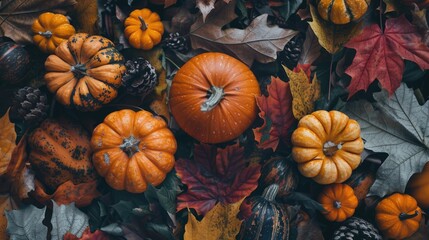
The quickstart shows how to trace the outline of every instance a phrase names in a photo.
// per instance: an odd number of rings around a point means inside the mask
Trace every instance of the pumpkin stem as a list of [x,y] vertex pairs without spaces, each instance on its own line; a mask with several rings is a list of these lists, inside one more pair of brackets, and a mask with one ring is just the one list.
[[42,32],[38,32],[38,34],[44,36],[42,37],[51,38],[53,34],[52,32],[48,30],[49,31]]
[[417,216],[418,216],[419,213],[417,209],[414,214],[400,213],[399,218],[401,221],[413,218]]
[[140,19],[141,25],[141,30],[143,31],[147,30],[148,26],[144,19],[140,16],[138,16],[139,21]]
[[208,92],[209,92],[209,96],[207,100],[201,104],[201,110],[202,112],[206,112],[210,111],[222,100],[224,96],[224,92],[223,88],[212,86]]
[[338,144],[338,145],[330,141],[326,141],[328,142],[325,142],[323,147],[323,151],[326,156],[333,156],[336,152],[338,150],[342,148],[341,144]]
[[342,206],[341,202],[339,201],[334,201],[334,203],[333,204],[336,209],[340,209]]
[[264,189],[262,196],[262,197],[268,201],[273,201],[277,195],[279,189],[279,185],[277,184],[271,184],[271,185]]
[[140,141],[133,136],[131,136],[123,140],[123,142],[120,146],[120,149],[124,151],[128,156],[129,157],[131,157],[136,153],[140,151],[139,149],[139,145]]
[[76,65],[71,67],[70,71],[74,74],[76,78],[80,78],[87,75],[86,70],[86,68],[84,64],[78,64]]

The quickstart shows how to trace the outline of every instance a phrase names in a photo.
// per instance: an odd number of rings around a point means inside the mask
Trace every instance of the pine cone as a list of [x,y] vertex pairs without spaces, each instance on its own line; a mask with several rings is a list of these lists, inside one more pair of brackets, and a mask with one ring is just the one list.
[[305,38],[303,34],[298,34],[289,41],[285,46],[283,50],[279,54],[278,58],[282,64],[289,68],[289,69],[293,69],[297,64],[301,54],[302,48]]
[[47,113],[49,106],[47,102],[47,97],[45,93],[36,88],[26,86],[20,89],[16,92],[13,99],[13,103],[10,110],[10,118],[12,122],[17,123],[22,123],[30,125],[36,125],[47,117]]
[[334,233],[332,239],[335,240],[361,239],[372,240],[383,240],[377,229],[370,223],[362,219],[356,217],[352,217],[344,222]]
[[157,84],[157,75],[154,67],[146,60],[143,58],[139,57],[132,60],[127,60],[125,64],[127,70],[122,79],[122,84],[130,95],[139,96],[143,97],[152,92]]
[[168,37],[164,39],[164,44],[166,47],[179,52],[184,53],[188,52],[190,48],[190,44],[188,39],[185,37],[176,32],[177,33],[170,33]]

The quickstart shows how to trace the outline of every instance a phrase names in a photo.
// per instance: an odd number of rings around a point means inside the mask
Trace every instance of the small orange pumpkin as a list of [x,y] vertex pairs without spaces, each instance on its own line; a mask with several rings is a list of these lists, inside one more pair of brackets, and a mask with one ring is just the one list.
[[299,171],[306,177],[313,178],[318,184],[342,183],[351,176],[353,170],[359,166],[361,159],[360,155],[364,148],[364,143],[360,136],[360,127],[357,121],[351,119],[346,115],[338,111],[330,111],[320,110],[305,116],[299,121],[298,128],[293,132],[291,140],[293,145],[292,152],[293,159],[297,162]]
[[329,21],[335,24],[346,24],[359,19],[365,14],[367,10],[371,0],[317,0],[317,8],[320,15],[324,20]]
[[75,33],[75,29],[69,22],[66,16],[60,14],[56,14],[49,12],[45,12],[38,17],[34,22],[32,26],[32,30],[34,34],[33,39],[34,43],[45,53],[53,53],[58,45],[64,41],[65,41]]
[[407,185],[407,193],[408,193],[417,200],[419,206],[423,208],[429,208],[429,163],[426,163],[422,171],[419,173],[414,174],[410,179]]
[[375,209],[376,213],[375,219],[379,228],[387,238],[399,239],[403,239],[408,237],[415,233],[419,229],[420,223],[422,217],[422,213],[421,209],[417,206],[417,202],[414,198],[407,194],[395,193],[379,202]]
[[164,32],[164,28],[159,16],[156,12],[152,12],[149,8],[145,8],[140,10],[135,10],[130,13],[129,17],[125,19],[124,25],[125,27],[124,34],[126,38],[129,42],[132,47],[139,49],[149,50],[161,42],[161,39]]
[[353,189],[349,185],[336,183],[329,185],[324,188],[319,196],[318,200],[322,205],[326,211],[323,213],[326,219],[330,221],[341,222],[345,220],[353,215],[358,205],[358,200],[354,193]]
[[238,137],[241,134],[250,126],[256,117],[257,108],[255,96],[261,95],[258,82],[250,69],[245,64],[234,58],[222,53],[208,52],[194,57],[182,66],[174,77],[170,91],[169,102],[170,108],[173,115],[179,126],[187,133],[194,138],[205,143],[218,143],[228,141]]
[[67,41],[62,42],[55,51],[55,54],[50,55],[45,62],[46,73],[45,80],[48,89],[55,94],[57,101],[68,107],[73,107],[79,110],[86,111],[94,111],[113,100],[117,95],[117,90],[121,84],[122,75],[125,73],[124,58],[109,39],[99,36],[90,36],[84,33],[79,33],[74,35]]
[[166,175],[173,167],[175,162],[174,158],[174,154],[177,148],[176,140],[163,119],[144,110],[137,112],[125,109],[111,113],[94,129],[91,144],[94,152],[93,157],[93,163],[99,174],[104,177],[107,183],[113,188],[117,190],[125,190],[134,193],[140,193],[145,191],[149,183],[155,186],[160,184],[165,179]]

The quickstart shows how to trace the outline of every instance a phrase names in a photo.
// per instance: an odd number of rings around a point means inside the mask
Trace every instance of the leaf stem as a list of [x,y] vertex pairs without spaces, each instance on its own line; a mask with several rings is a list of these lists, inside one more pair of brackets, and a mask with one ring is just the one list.
[[165,56],[165,59],[168,61],[178,69],[180,69],[180,68],[176,63],[175,64],[173,60]]
[[330,101],[331,97],[331,92],[332,78],[333,78],[332,74],[333,62],[334,54],[332,54],[330,63],[329,74],[329,78],[328,93],[328,102]]
[[379,18],[381,31],[382,33],[384,32],[383,27],[382,14],[383,16],[383,0],[379,0],[379,6],[380,4],[379,9],[380,9]]

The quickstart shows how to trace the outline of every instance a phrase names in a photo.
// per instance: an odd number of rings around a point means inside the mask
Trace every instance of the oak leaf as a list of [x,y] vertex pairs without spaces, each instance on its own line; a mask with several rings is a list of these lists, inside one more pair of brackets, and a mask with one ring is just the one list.
[[289,129],[295,121],[292,111],[292,98],[289,83],[284,82],[278,78],[272,77],[271,83],[268,87],[268,97],[260,96],[256,98],[258,106],[260,110],[259,116],[264,120],[263,126],[253,129],[255,139],[258,143],[258,147],[265,149],[271,148],[275,151],[279,144],[280,140],[286,140],[289,134]]
[[310,11],[313,21],[309,22],[311,28],[314,32],[321,46],[326,49],[329,53],[333,54],[343,48],[344,43],[348,42],[352,37],[359,33],[362,22],[352,22],[348,24],[343,25],[339,25],[333,24],[322,19],[317,12],[316,8],[310,4]]
[[292,105],[293,114],[296,119],[299,120],[306,115],[312,113],[314,110],[315,101],[319,99],[320,95],[320,84],[315,74],[311,83],[309,77],[299,65],[295,68],[298,70],[293,71],[283,66],[283,67],[287,74],[289,79],[289,84],[293,100]]
[[194,215],[189,211],[188,214],[188,221],[185,228],[184,240],[200,240],[202,239],[207,240],[230,239],[234,239],[238,233],[240,229],[242,221],[237,218],[238,213],[243,199],[233,204],[225,204],[219,203],[211,210],[205,215],[201,221],[198,221]]
[[10,162],[12,157],[12,154],[16,146],[15,142],[17,136],[15,130],[15,124],[11,123],[9,119],[9,111],[7,111],[5,115],[0,118],[0,176],[6,173]]
[[350,40],[344,47],[356,49],[356,54],[351,65],[346,69],[345,73],[351,76],[352,80],[348,88],[350,97],[360,90],[366,90],[372,82],[378,79],[382,87],[388,91],[391,96],[400,85],[404,69],[404,58],[414,62],[422,69],[429,69],[429,49],[422,41],[421,36],[417,33],[417,29],[403,16],[397,18],[393,18],[386,20],[384,32],[377,24],[373,24],[366,27],[361,34]]
[[71,7],[77,3],[76,0],[50,0],[48,1],[44,0],[2,0],[0,4],[0,28],[1,32],[0,36],[5,36],[10,38],[14,41],[21,44],[32,44],[32,32],[31,27],[35,19],[41,14],[45,12],[65,13],[67,7]]
[[219,202],[225,204],[234,203],[249,195],[252,191],[256,189],[258,180],[260,175],[260,164],[255,164],[247,166],[244,157],[244,148],[237,145],[228,146],[224,149],[217,148],[216,146],[205,144],[195,145],[193,160],[183,159],[178,160],[175,167],[177,174],[188,188],[186,192],[178,195],[177,211],[187,208],[194,208],[199,215],[204,215],[209,211]]
[[201,48],[210,51],[219,51],[238,58],[246,64],[250,66],[254,60],[264,63],[275,61],[277,57],[277,52],[282,51],[289,40],[299,33],[296,31],[281,28],[275,25],[269,26],[267,22],[268,15],[264,14],[254,19],[246,29],[242,29],[228,28],[223,30],[224,26],[236,18],[235,10],[236,0],[233,0],[228,4],[223,1],[218,1],[215,5],[215,9],[211,11],[205,20],[202,15],[197,19],[195,23],[191,26],[190,35],[191,42],[194,49]]

